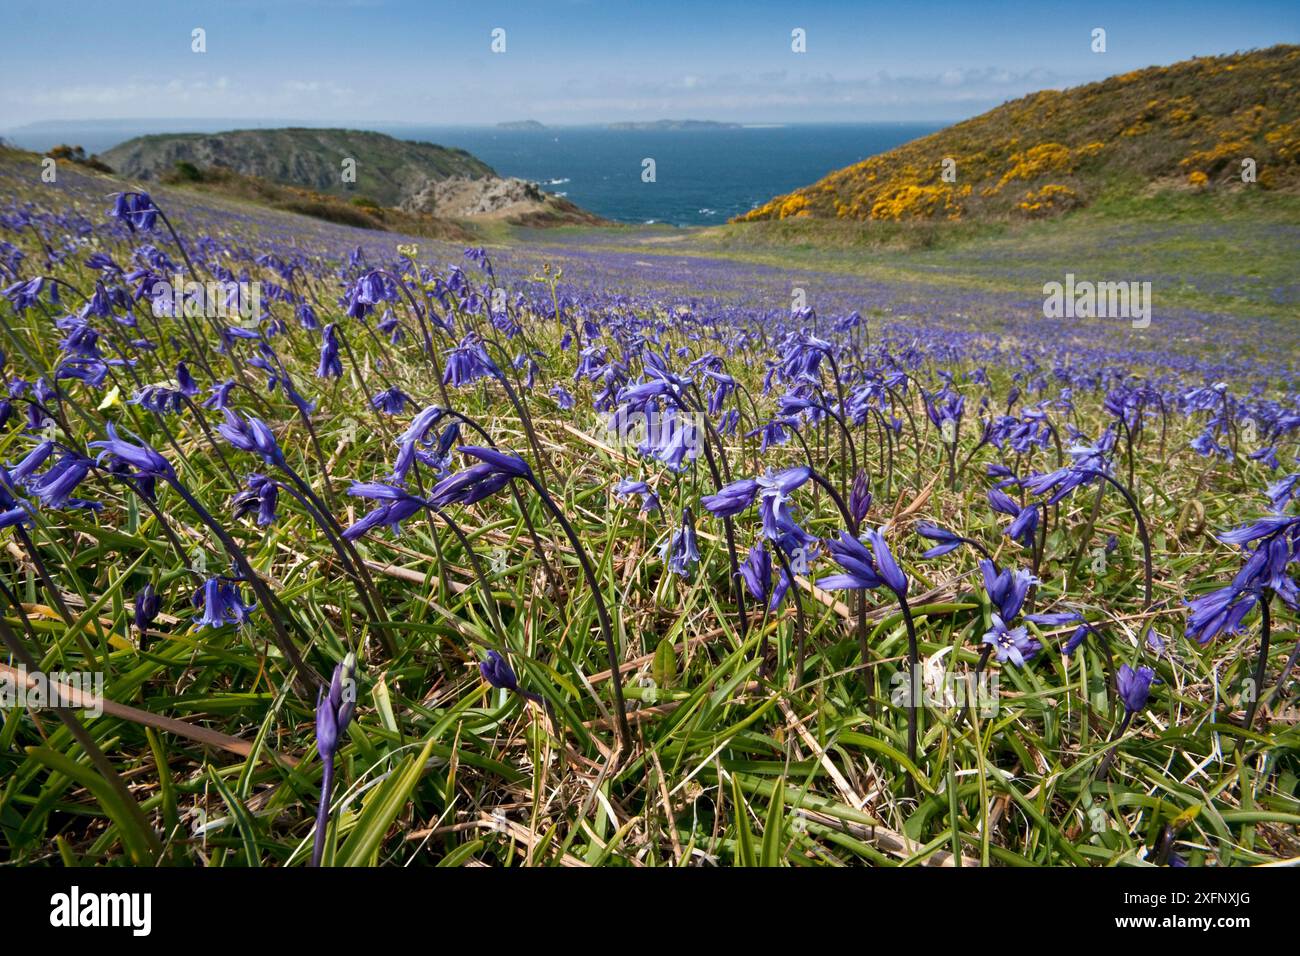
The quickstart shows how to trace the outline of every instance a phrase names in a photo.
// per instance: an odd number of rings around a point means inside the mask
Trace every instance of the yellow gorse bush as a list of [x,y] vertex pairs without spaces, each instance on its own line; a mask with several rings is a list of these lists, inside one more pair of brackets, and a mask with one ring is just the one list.
[[[906,220],[1055,215],[1097,199],[1107,189],[1138,191],[1201,171],[1211,180],[1249,158],[1257,165],[1259,186],[1271,188],[1300,183],[1300,46],[1278,46],[1269,49],[1139,70],[1073,89],[1041,91],[832,173],[814,184],[769,201],[738,218],[742,221],[814,217],[897,222]],[[955,170],[956,181],[942,177],[946,159]],[[1021,182],[1028,191],[1005,188]]]

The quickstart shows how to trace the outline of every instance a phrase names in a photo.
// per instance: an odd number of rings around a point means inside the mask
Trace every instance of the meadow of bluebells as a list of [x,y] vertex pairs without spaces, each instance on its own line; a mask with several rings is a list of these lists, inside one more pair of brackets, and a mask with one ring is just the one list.
[[[107,699],[130,708],[95,718],[4,710],[0,839],[12,859],[153,864],[732,863],[749,858],[755,819],[779,830],[782,859],[872,864],[1239,865],[1296,856],[1300,848],[1295,692],[1300,414],[1292,334],[1261,320],[1166,312],[1141,332],[1119,322],[1049,321],[1024,297],[802,274],[694,254],[635,254],[572,240],[464,250],[159,192],[149,195],[70,171],[49,188],[12,164],[0,165],[0,540],[6,673],[100,671]],[[198,289],[224,282],[220,303]],[[789,306],[794,285],[812,305]]]

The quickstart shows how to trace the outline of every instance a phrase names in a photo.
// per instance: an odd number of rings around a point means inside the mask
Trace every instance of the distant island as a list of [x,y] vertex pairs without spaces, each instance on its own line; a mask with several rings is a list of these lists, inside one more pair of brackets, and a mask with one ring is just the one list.
[[535,120],[527,119],[528,120],[511,121],[498,123],[496,128],[508,130],[544,130],[548,128],[545,125]]
[[608,124],[607,128],[614,130],[687,130],[712,129],[740,129],[742,124],[707,120],[679,120],[665,119],[661,120],[640,122],[636,121],[618,122]]

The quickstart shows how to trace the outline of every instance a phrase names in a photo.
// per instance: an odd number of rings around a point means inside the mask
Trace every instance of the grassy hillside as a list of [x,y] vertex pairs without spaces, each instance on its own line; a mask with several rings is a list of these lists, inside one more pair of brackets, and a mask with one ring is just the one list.
[[171,172],[163,175],[160,181],[166,184],[255,203],[269,208],[292,212],[343,225],[455,241],[474,240],[475,233],[462,224],[438,217],[407,212],[395,207],[384,207],[364,197],[347,198],[298,187],[279,184],[219,167],[201,170],[184,162]]
[[1283,45],[1249,53],[1185,61],[1166,67],[1150,67],[1070,90],[1039,92],[833,173],[814,184],[766,202],[735,222],[809,218],[887,222],[1029,219],[1050,217],[1106,199],[1166,189],[1203,193],[1242,188],[1242,160],[1255,160],[1258,189],[1294,189],[1300,182],[1300,47]]
[[[217,134],[167,134],[138,137],[121,144],[103,154],[101,159],[122,175],[139,180],[158,180],[171,173],[180,162],[200,168],[223,167],[241,174],[330,194],[367,198],[381,205],[392,206],[420,189],[426,181],[458,176],[477,178],[496,175],[491,167],[463,150],[398,139],[374,132],[337,129],[284,128],[229,131]],[[343,160],[355,160],[355,182],[343,182]]]

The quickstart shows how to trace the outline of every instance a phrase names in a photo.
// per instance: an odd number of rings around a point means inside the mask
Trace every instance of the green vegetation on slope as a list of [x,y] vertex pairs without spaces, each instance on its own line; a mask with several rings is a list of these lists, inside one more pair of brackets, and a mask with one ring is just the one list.
[[[156,181],[174,170],[178,162],[187,162],[198,168],[223,167],[244,175],[336,195],[363,196],[390,207],[419,190],[427,181],[458,177],[478,178],[496,175],[492,168],[465,151],[421,142],[399,140],[376,132],[336,129],[285,128],[230,131],[216,134],[167,134],[138,137],[108,150],[101,158],[125,177]],[[355,182],[344,182],[344,160],[355,160]]]

